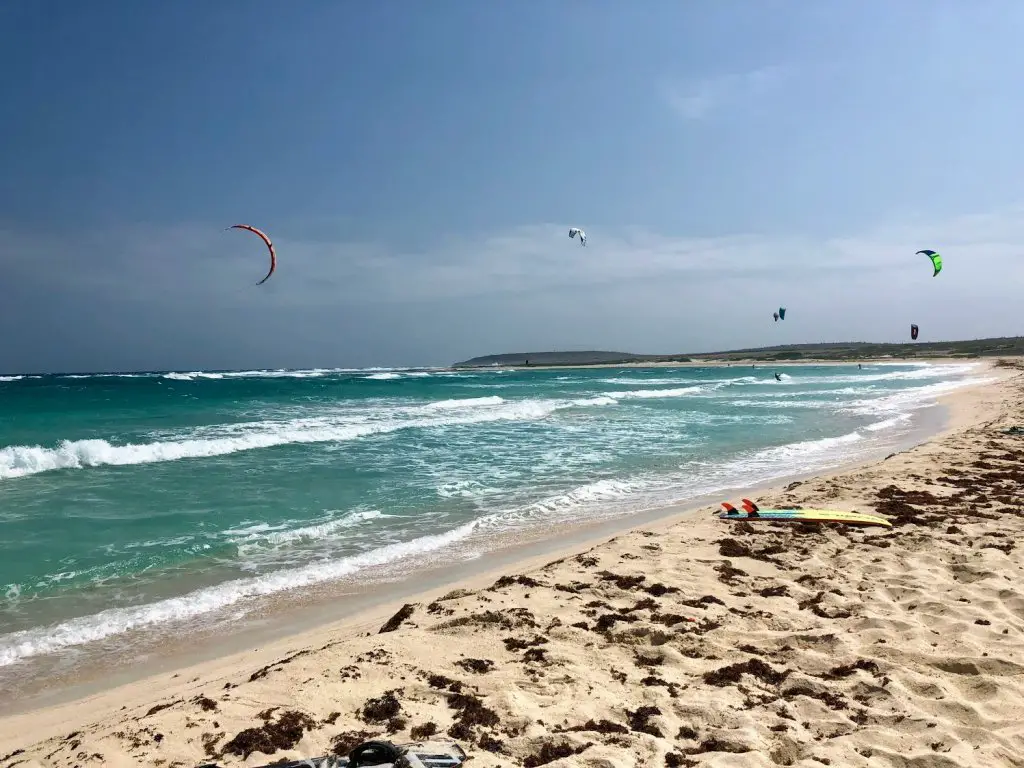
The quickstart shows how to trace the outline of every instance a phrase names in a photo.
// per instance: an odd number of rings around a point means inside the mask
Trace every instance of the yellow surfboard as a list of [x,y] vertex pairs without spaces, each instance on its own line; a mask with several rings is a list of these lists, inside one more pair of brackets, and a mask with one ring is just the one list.
[[776,521],[811,522],[835,522],[854,525],[892,527],[891,522],[881,516],[862,513],[836,510],[816,509],[760,509],[754,514],[739,510],[733,510],[729,512],[723,512],[718,515],[720,519],[755,521],[759,520]]

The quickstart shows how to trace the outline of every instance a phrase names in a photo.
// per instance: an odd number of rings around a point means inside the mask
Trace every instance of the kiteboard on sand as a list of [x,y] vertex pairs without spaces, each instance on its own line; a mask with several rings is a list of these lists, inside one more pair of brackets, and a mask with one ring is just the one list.
[[721,519],[755,521],[759,520],[803,522],[834,522],[853,525],[891,527],[891,522],[880,516],[862,513],[834,510],[812,509],[760,509],[750,499],[742,499],[745,512],[741,512],[727,502],[721,504],[727,510],[717,516]]

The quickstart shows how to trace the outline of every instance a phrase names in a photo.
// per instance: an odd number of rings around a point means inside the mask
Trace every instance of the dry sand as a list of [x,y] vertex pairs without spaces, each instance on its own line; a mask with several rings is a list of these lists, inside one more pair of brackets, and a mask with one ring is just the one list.
[[422,597],[385,624],[383,613],[310,632],[256,652],[225,658],[59,706],[0,720],[0,766],[126,766],[263,765],[280,759],[323,755],[380,734],[401,742],[430,733],[451,734],[471,753],[473,766],[893,766],[922,768],[1024,766],[1024,546],[1015,547],[1024,530],[1024,435],[1002,431],[1024,423],[1024,367],[1001,370],[1003,381],[951,396],[952,428],[925,444],[871,465],[758,494],[760,506],[801,505],[880,513],[893,521],[892,529],[720,521],[711,508],[623,534],[552,562],[526,565],[501,577]]

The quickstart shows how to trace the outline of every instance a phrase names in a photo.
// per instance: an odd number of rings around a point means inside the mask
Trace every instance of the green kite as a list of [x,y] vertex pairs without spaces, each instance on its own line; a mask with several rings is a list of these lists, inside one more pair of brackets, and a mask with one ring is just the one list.
[[916,253],[919,254],[923,254],[929,257],[932,262],[934,270],[933,277],[938,275],[942,268],[942,256],[933,250],[921,250]]

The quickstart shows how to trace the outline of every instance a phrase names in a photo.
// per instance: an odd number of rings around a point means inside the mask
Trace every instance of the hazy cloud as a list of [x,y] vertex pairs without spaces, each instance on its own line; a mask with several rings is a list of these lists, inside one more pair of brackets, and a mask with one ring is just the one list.
[[[63,237],[0,230],[0,268],[4,293],[0,316],[6,330],[0,346],[0,369],[147,368],[435,363],[512,348],[615,347],[628,350],[676,352],[799,341],[902,338],[910,321],[922,325],[922,340],[1023,332],[1017,285],[1024,283],[1024,207],[1011,208],[939,222],[903,223],[845,237],[763,237],[754,233],[714,238],[678,237],[642,230],[612,231],[591,222],[585,249],[558,224],[532,225],[479,237],[454,237],[407,252],[382,243],[309,241],[291,232],[272,232],[279,255],[278,272],[257,288],[268,262],[259,239],[196,224],[169,227],[135,226]],[[944,273],[933,279],[928,261],[914,252],[931,246],[945,255]],[[771,311],[781,304],[790,308],[784,325],[771,322]]]
[[779,84],[789,73],[789,68],[779,65],[772,65],[741,73],[727,73],[681,82],[665,83],[662,87],[663,96],[674,112],[685,120],[700,120],[712,112],[728,105],[738,105],[763,95]]

